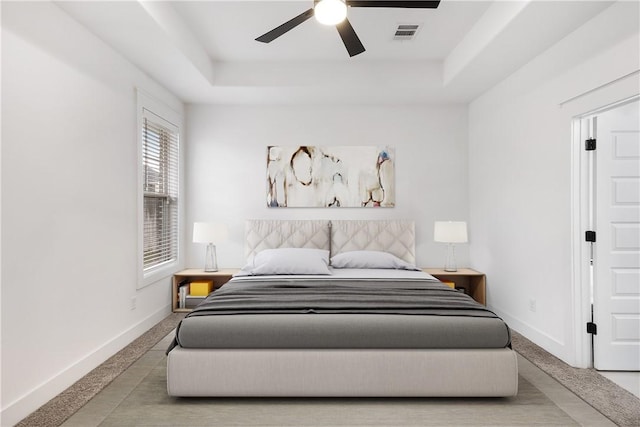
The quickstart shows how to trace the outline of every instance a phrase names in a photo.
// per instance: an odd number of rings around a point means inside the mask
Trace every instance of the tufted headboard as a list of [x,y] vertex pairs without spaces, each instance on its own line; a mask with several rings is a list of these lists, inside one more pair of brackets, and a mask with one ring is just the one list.
[[410,263],[415,265],[415,227],[413,221],[405,220],[331,220],[331,256],[344,252],[358,250],[371,250],[388,252]]
[[258,252],[265,249],[282,248],[292,247],[295,248],[312,248],[330,250],[330,226],[328,220],[247,220],[245,224],[245,256],[247,260],[252,257]]
[[404,220],[252,220],[247,220],[245,234],[245,255],[247,260],[263,249],[292,247],[321,249],[330,250],[332,256],[344,252],[358,250],[374,250],[388,252],[410,263],[415,264],[415,227],[413,221]]

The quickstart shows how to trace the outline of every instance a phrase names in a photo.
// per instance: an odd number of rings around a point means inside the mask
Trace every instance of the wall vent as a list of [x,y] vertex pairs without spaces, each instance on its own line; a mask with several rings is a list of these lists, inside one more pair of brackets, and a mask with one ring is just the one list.
[[420,24],[399,24],[395,32],[394,40],[413,40],[420,28]]

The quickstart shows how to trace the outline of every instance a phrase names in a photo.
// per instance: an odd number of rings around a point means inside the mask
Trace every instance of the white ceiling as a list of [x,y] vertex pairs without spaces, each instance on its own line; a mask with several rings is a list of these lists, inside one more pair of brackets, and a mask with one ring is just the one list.
[[[240,104],[321,104],[466,103],[496,84],[610,5],[611,1],[484,1],[442,0],[438,9],[349,8],[348,17],[367,51],[357,56],[349,57],[335,28],[322,26],[312,18],[269,44],[257,42],[255,38],[312,7],[313,0],[271,1],[267,0],[235,1],[141,1],[107,2],[82,1],[56,2],[62,9],[152,77],[187,103]],[[410,41],[395,41],[393,37],[397,24],[421,24],[417,37]]]
[[[312,18],[269,44],[257,43],[255,38],[310,8],[312,1],[254,2],[245,1],[225,2],[177,2],[173,6],[202,42],[207,53],[218,61],[350,61],[336,28],[321,25]],[[442,60],[458,43],[489,6],[489,2],[443,2],[438,9],[349,8],[348,18],[368,51],[355,59],[363,61],[382,60]],[[393,36],[398,24],[423,24],[419,37],[410,42],[394,41]]]

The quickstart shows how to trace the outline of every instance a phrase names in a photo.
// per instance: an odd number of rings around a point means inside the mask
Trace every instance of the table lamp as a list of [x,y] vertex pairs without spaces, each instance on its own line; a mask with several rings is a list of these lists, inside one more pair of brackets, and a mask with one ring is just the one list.
[[434,225],[434,241],[437,242],[447,243],[447,250],[444,271],[453,272],[457,271],[455,255],[455,243],[464,243],[468,241],[467,232],[467,226],[466,222],[460,221],[436,221]]
[[228,236],[228,231],[225,225],[215,223],[195,222],[193,229],[193,243],[207,243],[206,251],[204,272],[213,272],[218,271],[215,243],[219,243],[225,241]]

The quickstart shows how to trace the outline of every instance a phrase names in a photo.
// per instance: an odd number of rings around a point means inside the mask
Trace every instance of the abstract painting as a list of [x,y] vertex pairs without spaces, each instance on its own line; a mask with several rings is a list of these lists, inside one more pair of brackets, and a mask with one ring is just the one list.
[[267,156],[267,206],[272,207],[395,207],[395,156],[394,149],[390,147],[366,146],[269,146]]

